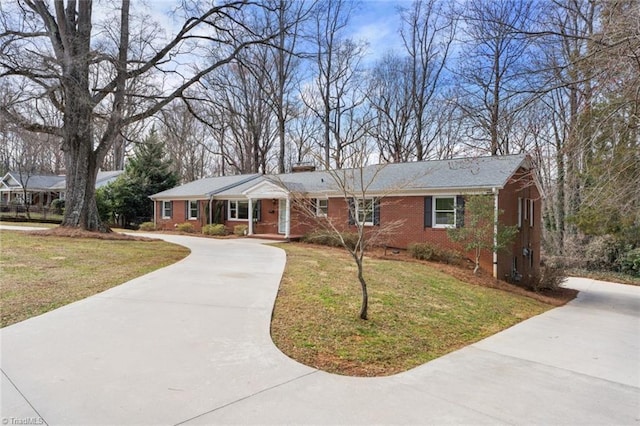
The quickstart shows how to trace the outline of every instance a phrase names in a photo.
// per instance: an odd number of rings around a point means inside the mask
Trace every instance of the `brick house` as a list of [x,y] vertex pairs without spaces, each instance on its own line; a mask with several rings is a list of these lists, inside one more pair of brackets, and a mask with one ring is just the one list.
[[529,156],[517,155],[457,159],[367,166],[361,169],[330,171],[306,171],[275,175],[253,174],[205,178],[150,196],[154,202],[154,221],[158,229],[173,229],[178,223],[191,222],[196,230],[209,223],[221,223],[230,229],[239,224],[247,225],[249,235],[279,235],[285,240],[313,231],[314,226],[307,212],[303,214],[297,206],[303,198],[316,216],[329,219],[346,231],[353,230],[356,219],[371,227],[402,219],[402,225],[387,242],[390,247],[407,248],[411,243],[430,242],[451,248],[460,248],[448,239],[446,227],[464,226],[464,197],[470,194],[490,194],[495,201],[496,209],[504,212],[499,219],[501,223],[518,226],[519,230],[511,249],[496,254],[483,253],[481,267],[500,279],[519,280],[538,274],[540,258],[541,228],[541,199]]

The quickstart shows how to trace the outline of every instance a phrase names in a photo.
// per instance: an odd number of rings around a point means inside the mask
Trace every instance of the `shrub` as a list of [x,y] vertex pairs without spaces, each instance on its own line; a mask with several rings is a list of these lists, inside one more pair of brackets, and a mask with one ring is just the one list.
[[223,236],[227,234],[226,227],[222,224],[208,224],[210,225],[205,225],[202,229],[202,233],[206,235],[219,236]]
[[463,257],[456,251],[440,247],[440,246],[429,243],[414,243],[407,248],[412,257],[421,260],[449,263],[459,263]]
[[422,260],[430,261],[435,260],[439,253],[440,248],[431,244],[427,243],[414,243],[409,246],[408,250],[412,257],[417,259]]
[[155,224],[152,222],[144,222],[139,225],[139,230],[144,231],[155,231],[156,229]]
[[338,234],[334,232],[326,231],[316,231],[305,235],[302,239],[303,242],[312,243],[334,247],[343,247],[340,237],[341,236],[347,246],[351,249],[355,248],[358,240],[358,233],[349,233],[347,232]]
[[620,257],[619,262],[621,272],[630,275],[637,277],[640,277],[640,248],[636,248],[625,253]]
[[190,233],[194,233],[195,231],[194,227],[191,223],[185,222],[186,223],[177,224],[176,226],[176,230],[180,232]]
[[565,269],[560,263],[546,263],[540,266],[540,271],[539,275],[533,276],[529,283],[529,288],[534,291],[537,292],[541,290],[557,290],[567,277]]
[[594,270],[615,270],[617,265],[617,261],[620,256],[623,249],[621,242],[611,235],[605,235],[601,236],[596,236],[589,241],[584,252],[584,258],[587,269]]
[[242,236],[246,235],[248,230],[248,226],[246,225],[235,225],[234,228],[233,233],[238,236]]
[[56,199],[51,202],[51,207],[53,210],[54,214],[63,214],[63,211],[65,207],[65,200],[61,199]]

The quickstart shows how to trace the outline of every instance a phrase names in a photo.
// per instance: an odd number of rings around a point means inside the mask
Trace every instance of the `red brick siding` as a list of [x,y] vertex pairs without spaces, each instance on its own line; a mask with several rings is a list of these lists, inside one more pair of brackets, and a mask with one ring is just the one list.
[[[528,216],[525,221],[523,212],[522,225],[509,251],[499,253],[498,277],[504,279],[511,274],[514,256],[517,260],[518,271],[522,276],[523,281],[528,281],[531,277],[539,274],[541,243],[541,208],[542,201],[537,187],[534,183],[530,172],[520,169],[500,193],[499,202],[499,208],[504,211],[502,221],[507,225],[518,225],[518,200],[533,200],[534,212],[533,228],[530,224]],[[522,254],[525,247],[532,253],[532,258]]]
[[207,219],[206,211],[208,203],[208,200],[198,200],[198,219],[187,219],[187,213],[188,201],[182,200],[173,200],[172,213],[172,217],[168,219],[163,219],[162,201],[156,201],[155,216],[156,214],[156,225],[157,229],[167,230],[174,229],[177,224],[187,223],[191,223],[196,231],[197,232],[201,232],[202,226],[207,223],[208,217]]
[[[499,194],[499,208],[505,212],[500,218],[501,222],[510,225],[516,225],[518,221],[518,198],[534,200],[534,218],[533,227],[529,227],[529,221],[524,222],[511,248],[498,254],[498,278],[504,279],[510,276],[514,257],[518,259],[518,271],[525,281],[539,272],[541,229],[541,199],[530,173],[521,169]],[[403,196],[401,197],[388,197],[381,200],[380,211],[380,226],[396,221],[402,221],[402,226],[386,241],[389,247],[406,248],[413,243],[431,242],[446,248],[461,250],[460,246],[450,241],[444,228],[424,228],[424,196]],[[156,223],[160,229],[173,229],[176,224],[188,222],[193,224],[197,232],[209,221],[205,211],[209,200],[200,200],[200,214],[198,220],[185,220],[185,200],[173,201],[173,215],[171,219],[162,219],[162,202],[156,202]],[[279,203],[269,199],[261,200],[261,220],[254,224],[254,234],[276,234],[278,230],[278,217]],[[348,224],[348,205],[343,198],[330,198],[328,204],[329,215],[339,229],[346,231],[354,231],[355,227]],[[303,235],[314,230],[314,222],[292,205],[290,235]],[[493,269],[493,254],[485,251],[481,257],[481,267],[490,274]],[[248,221],[237,221],[225,220],[224,225],[232,232],[235,225],[248,225]],[[522,255],[525,247],[531,250],[534,264],[530,265],[530,258]],[[228,206],[225,200],[224,205],[226,219]],[[468,258],[473,259],[473,253],[467,253]]]

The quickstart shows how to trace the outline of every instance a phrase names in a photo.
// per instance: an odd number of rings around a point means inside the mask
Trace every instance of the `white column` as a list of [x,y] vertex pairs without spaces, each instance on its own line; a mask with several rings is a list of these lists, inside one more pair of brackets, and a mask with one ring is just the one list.
[[248,235],[253,235],[253,203],[251,198],[249,198],[248,201]]
[[285,237],[287,240],[290,236],[290,221],[291,217],[290,212],[291,206],[291,202],[289,197],[286,198],[285,220]]

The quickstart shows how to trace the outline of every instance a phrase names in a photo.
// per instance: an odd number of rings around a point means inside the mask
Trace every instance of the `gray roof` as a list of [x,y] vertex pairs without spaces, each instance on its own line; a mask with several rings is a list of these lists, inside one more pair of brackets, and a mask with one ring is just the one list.
[[302,172],[265,176],[254,174],[201,179],[154,195],[150,198],[178,199],[183,198],[212,197],[220,199],[231,198],[244,198],[244,192],[263,181],[269,181],[292,192],[307,194],[330,194],[340,192],[340,186],[335,180],[343,180],[350,192],[358,192],[364,184],[367,194],[379,194],[438,191],[482,190],[494,188],[503,188],[510,178],[521,166],[528,167],[527,154],[466,158],[405,163],[395,163],[368,166],[361,169],[349,169],[334,171],[324,171]]
[[208,197],[225,191],[231,188],[235,188],[245,183],[261,177],[260,174],[251,174],[247,175],[242,175],[226,176],[205,178],[195,181],[152,195],[150,198],[155,199],[187,199]]
[[22,188],[24,183],[29,190],[49,190],[51,189],[61,182],[64,184],[65,178],[64,176],[54,175],[31,175],[24,173],[21,178],[20,172],[8,172],[2,181],[6,183],[10,180],[14,180],[18,185],[7,185],[13,188]]
[[[56,191],[54,192],[64,191],[66,187],[66,179],[65,175],[23,175],[22,180],[25,182],[20,182],[20,172],[10,172],[6,174],[3,180],[5,183],[10,180],[14,180],[19,184],[15,185],[8,185],[12,188],[22,188],[22,183],[26,184],[28,190],[33,191]],[[117,171],[101,171],[97,173],[96,188],[98,188],[107,184],[114,180],[123,173],[122,169]]]
[[346,182],[344,186],[355,192],[360,191],[363,185],[369,194],[438,190],[480,190],[504,187],[512,175],[522,166],[528,167],[526,154],[518,155],[483,157],[404,163],[395,163],[367,166],[362,169],[349,169],[337,171],[325,171],[292,173],[273,176],[268,178],[293,192],[316,194],[337,192],[340,186],[336,180]]

